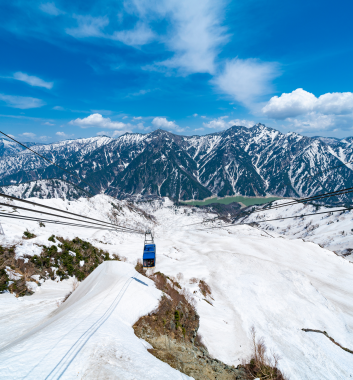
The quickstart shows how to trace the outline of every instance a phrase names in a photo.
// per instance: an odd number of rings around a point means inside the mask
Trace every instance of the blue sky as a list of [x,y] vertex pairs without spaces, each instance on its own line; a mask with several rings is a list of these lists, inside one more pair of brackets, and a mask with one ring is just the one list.
[[334,2],[325,0],[287,2],[276,0],[225,1],[221,0],[178,0],[74,1],[58,0],[53,2],[14,0],[0,3],[0,38],[2,57],[0,61],[0,116],[1,130],[25,141],[49,142],[68,138],[89,137],[103,134],[116,137],[126,132],[147,132],[160,128],[184,135],[212,133],[236,124],[248,127],[260,122],[284,132],[294,131],[310,136],[320,135],[340,138],[353,135],[353,80],[352,73],[353,51],[351,23],[353,4],[347,0]]

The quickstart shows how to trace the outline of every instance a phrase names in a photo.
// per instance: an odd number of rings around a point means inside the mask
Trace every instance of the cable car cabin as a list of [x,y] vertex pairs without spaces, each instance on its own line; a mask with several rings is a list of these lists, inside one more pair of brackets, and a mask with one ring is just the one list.
[[156,246],[154,243],[153,237],[150,231],[145,233],[145,238],[143,256],[143,268],[145,269],[150,268],[154,268],[156,264]]
[[155,244],[148,244],[144,246],[143,261],[143,267],[147,269],[148,268],[153,268],[155,267],[156,257],[156,251]]

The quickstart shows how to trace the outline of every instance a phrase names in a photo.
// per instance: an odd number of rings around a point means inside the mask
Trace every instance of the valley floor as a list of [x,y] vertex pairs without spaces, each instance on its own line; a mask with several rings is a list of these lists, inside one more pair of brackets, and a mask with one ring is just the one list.
[[[353,350],[353,264],[316,244],[298,239],[289,239],[248,226],[223,227],[214,229],[196,224],[207,218],[207,214],[199,212],[189,214],[184,207],[175,208],[169,200],[161,204],[157,202],[143,205],[145,211],[155,216],[156,224],[132,214],[126,223],[153,228],[157,250],[157,270],[169,276],[178,276],[181,285],[189,290],[195,298],[200,319],[200,333],[211,355],[230,365],[237,365],[251,354],[250,330],[253,325],[259,336],[263,336],[268,349],[280,355],[279,368],[292,380],[347,379],[353,377],[352,355],[333,343],[325,335],[301,330],[310,329],[325,331],[342,346]],[[131,326],[142,316],[152,311],[157,305],[160,294],[151,281],[139,275],[133,268],[142,255],[143,239],[140,235],[49,226],[40,229],[35,222],[28,222],[28,229],[39,237],[26,241],[20,240],[24,229],[23,221],[3,224],[5,234],[0,245],[17,244],[16,253],[35,251],[35,243],[44,245],[51,234],[71,239],[78,236],[98,247],[127,258],[126,262],[104,262],[85,280],[65,303],[57,308],[56,302],[66,294],[72,280],[58,282],[47,280],[34,295],[17,298],[9,294],[0,295],[0,334],[6,340],[0,347],[0,375],[1,379],[32,378],[94,379],[98,378],[121,379],[181,379],[187,377],[148,354],[146,344],[135,336]],[[48,204],[55,201],[56,206],[96,217],[107,218],[105,207],[94,207],[94,202],[102,204],[110,201],[104,196],[96,196],[89,211],[77,202],[66,203],[60,200],[40,201]],[[202,279],[210,286],[212,294],[205,299],[193,278]]]

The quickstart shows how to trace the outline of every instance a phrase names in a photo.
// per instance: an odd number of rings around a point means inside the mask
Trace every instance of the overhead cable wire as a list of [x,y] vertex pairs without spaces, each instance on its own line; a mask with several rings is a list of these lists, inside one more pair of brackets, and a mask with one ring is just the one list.
[[[34,202],[18,198],[1,193],[0,192],[0,196],[9,199],[40,207],[53,210],[56,211],[67,214],[80,217],[81,218],[88,219],[97,222],[103,223],[110,226],[123,228],[134,231],[139,231],[128,227],[124,227],[107,222],[98,219],[92,218],[78,214],[63,210],[53,207],[44,205]],[[11,207],[15,207],[17,206],[13,206]]]
[[[13,219],[26,220],[30,221],[57,224],[69,226],[73,226],[92,229],[105,230],[120,232],[113,228],[105,227],[97,227],[85,225],[82,225],[74,223],[70,223],[61,221],[57,221],[48,219],[38,218],[27,216],[15,215],[11,215],[7,213],[1,213],[0,211],[0,218],[3,217]],[[126,233],[132,233],[134,232],[127,231],[123,231]]]
[[[265,207],[253,211],[249,211],[242,213],[239,217],[239,218],[244,216],[243,220],[244,219],[248,216],[254,213],[262,212],[274,209],[291,206],[294,205],[309,202],[314,200],[318,200],[340,195],[348,194],[353,192],[353,187],[349,188],[335,191],[336,192],[325,193],[310,197],[297,199],[293,199],[292,201],[277,205],[271,206],[270,207],[265,205]],[[184,227],[198,224],[202,224],[208,221],[214,219],[210,219],[197,223],[195,223],[181,226]]]
[[349,207],[351,208],[345,208],[341,209],[315,213],[307,214],[303,214],[295,216],[288,217],[284,217],[272,219],[268,219],[266,220],[253,222],[247,223],[237,223],[220,226],[216,226],[199,229],[199,231],[211,229],[217,229],[227,227],[231,227],[245,225],[250,225],[254,223],[262,223],[272,221],[290,219],[296,218],[300,218],[308,216],[323,214],[327,214],[329,213],[345,211],[353,209],[353,207]]
[[71,175],[75,177],[81,181],[94,188],[100,192],[100,190],[96,187],[90,184],[81,178],[76,174],[75,174],[68,170],[63,168],[52,161],[48,159],[42,155],[13,138],[1,131],[0,132],[0,133],[7,137],[8,138],[17,143],[26,149],[27,149],[33,153],[40,157],[49,163],[55,166]]
[[[308,202],[313,200],[324,199],[333,196],[348,194],[353,192],[353,187],[349,188],[340,190],[334,192],[326,193],[311,197],[298,199],[294,199],[294,200],[286,203],[273,206],[269,207],[266,207],[252,211],[246,212],[244,217],[244,213],[240,216],[239,217],[239,218],[243,217],[242,221],[248,217],[248,216],[252,214],[280,208]],[[205,223],[207,221],[203,221],[201,222],[192,224],[192,225],[201,224]],[[187,226],[191,226],[189,225],[185,225],[181,227]]]
[[[310,197],[297,199],[293,199],[293,200],[280,205],[272,206],[268,207],[266,206],[260,209],[248,212],[246,214],[250,215],[250,214],[279,208],[294,205],[300,203],[305,203],[310,201],[323,199],[335,196],[347,194],[353,192],[353,187],[351,188],[343,189],[328,193],[321,194]],[[312,176],[308,177],[311,178],[317,176],[318,174],[326,172],[353,162],[353,160],[344,163],[340,165],[335,166],[319,172]],[[197,223],[183,225],[182,227],[190,226],[204,223],[212,219],[210,219]],[[243,220],[248,216],[246,215]]]
[[305,203],[310,201],[323,199],[335,196],[347,194],[353,192],[353,187],[345,189],[339,190],[333,192],[321,194],[310,197],[304,198],[294,199],[288,202],[281,204],[268,207],[266,206],[260,210],[256,210],[252,212],[257,212],[284,207],[293,205],[299,203]]
[[[82,220],[65,216],[54,214],[36,210],[34,210],[18,206],[9,205],[4,203],[0,203],[0,206],[11,207],[22,210],[27,211],[34,213],[38,213],[56,217],[64,219],[68,219],[76,221],[93,225],[97,225],[99,226],[109,228],[106,225],[99,223],[87,221]],[[114,227],[109,227],[110,228],[116,228],[114,229],[121,231],[119,232],[124,232],[126,231],[124,227],[116,226]]]
[[305,198],[295,199],[291,201],[277,205],[266,206],[260,209],[255,210],[244,213],[242,215],[246,214],[244,218],[244,219],[248,216],[252,214],[280,208],[284,207],[288,207],[293,205],[300,204],[312,201],[328,198],[333,196],[337,196],[352,193],[353,191],[353,187],[351,188],[350,188],[339,190],[333,192],[321,194],[314,196]]
[[326,214],[335,212],[339,212],[343,211],[352,210],[353,208],[353,207],[348,207],[350,208],[346,208],[335,210],[327,211],[323,212],[319,212],[308,214],[303,214],[295,216],[289,217],[284,217],[272,219],[262,220],[264,221],[259,221],[248,223],[242,223],[242,224],[261,223],[269,221],[273,221],[280,220],[304,217],[309,216],[315,215]]

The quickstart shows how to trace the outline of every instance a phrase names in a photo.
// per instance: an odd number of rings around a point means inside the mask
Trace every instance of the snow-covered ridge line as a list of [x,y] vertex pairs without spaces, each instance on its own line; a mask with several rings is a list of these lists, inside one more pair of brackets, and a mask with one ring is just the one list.
[[[132,198],[142,195],[167,196],[184,200],[196,198],[202,199],[215,195],[220,197],[240,194],[247,196],[263,196],[270,194],[286,197],[303,197],[353,186],[353,165],[341,165],[344,162],[353,160],[353,148],[352,139],[338,140],[305,137],[294,133],[285,134],[260,124],[250,128],[235,126],[223,131],[203,136],[179,136],[163,130],[157,130],[147,134],[127,133],[116,139],[102,136],[93,138],[62,141],[58,143],[43,145],[35,145],[34,149],[62,167],[75,173],[89,183],[93,183],[96,189],[90,188],[94,193],[103,192],[117,198]],[[35,154],[23,151],[17,154],[5,156],[0,160],[0,185],[9,185],[49,178],[64,178],[79,186],[87,187],[76,178],[70,178],[59,169],[50,165]],[[327,199],[326,202],[352,203],[352,199],[348,194],[340,197]]]
[[38,198],[45,199],[58,198],[71,201],[77,199],[81,197],[89,197],[92,195],[87,192],[68,182],[63,180],[53,179],[42,180],[32,181],[25,183],[14,185],[0,187],[0,192],[7,195],[22,199],[31,198]]
[[[353,262],[353,230],[352,226],[353,214],[353,210],[334,212],[337,209],[341,209],[336,207],[329,208],[320,206],[299,204],[255,212],[249,215],[244,222],[249,223],[253,222],[258,223],[258,228],[274,233],[278,236],[283,236],[290,239],[302,239],[313,242],[336,253]],[[290,219],[263,222],[261,221],[287,217],[295,217]],[[280,205],[287,202],[284,200],[273,202],[273,205]],[[313,215],[305,217],[300,215],[320,213],[328,212],[325,214]]]

